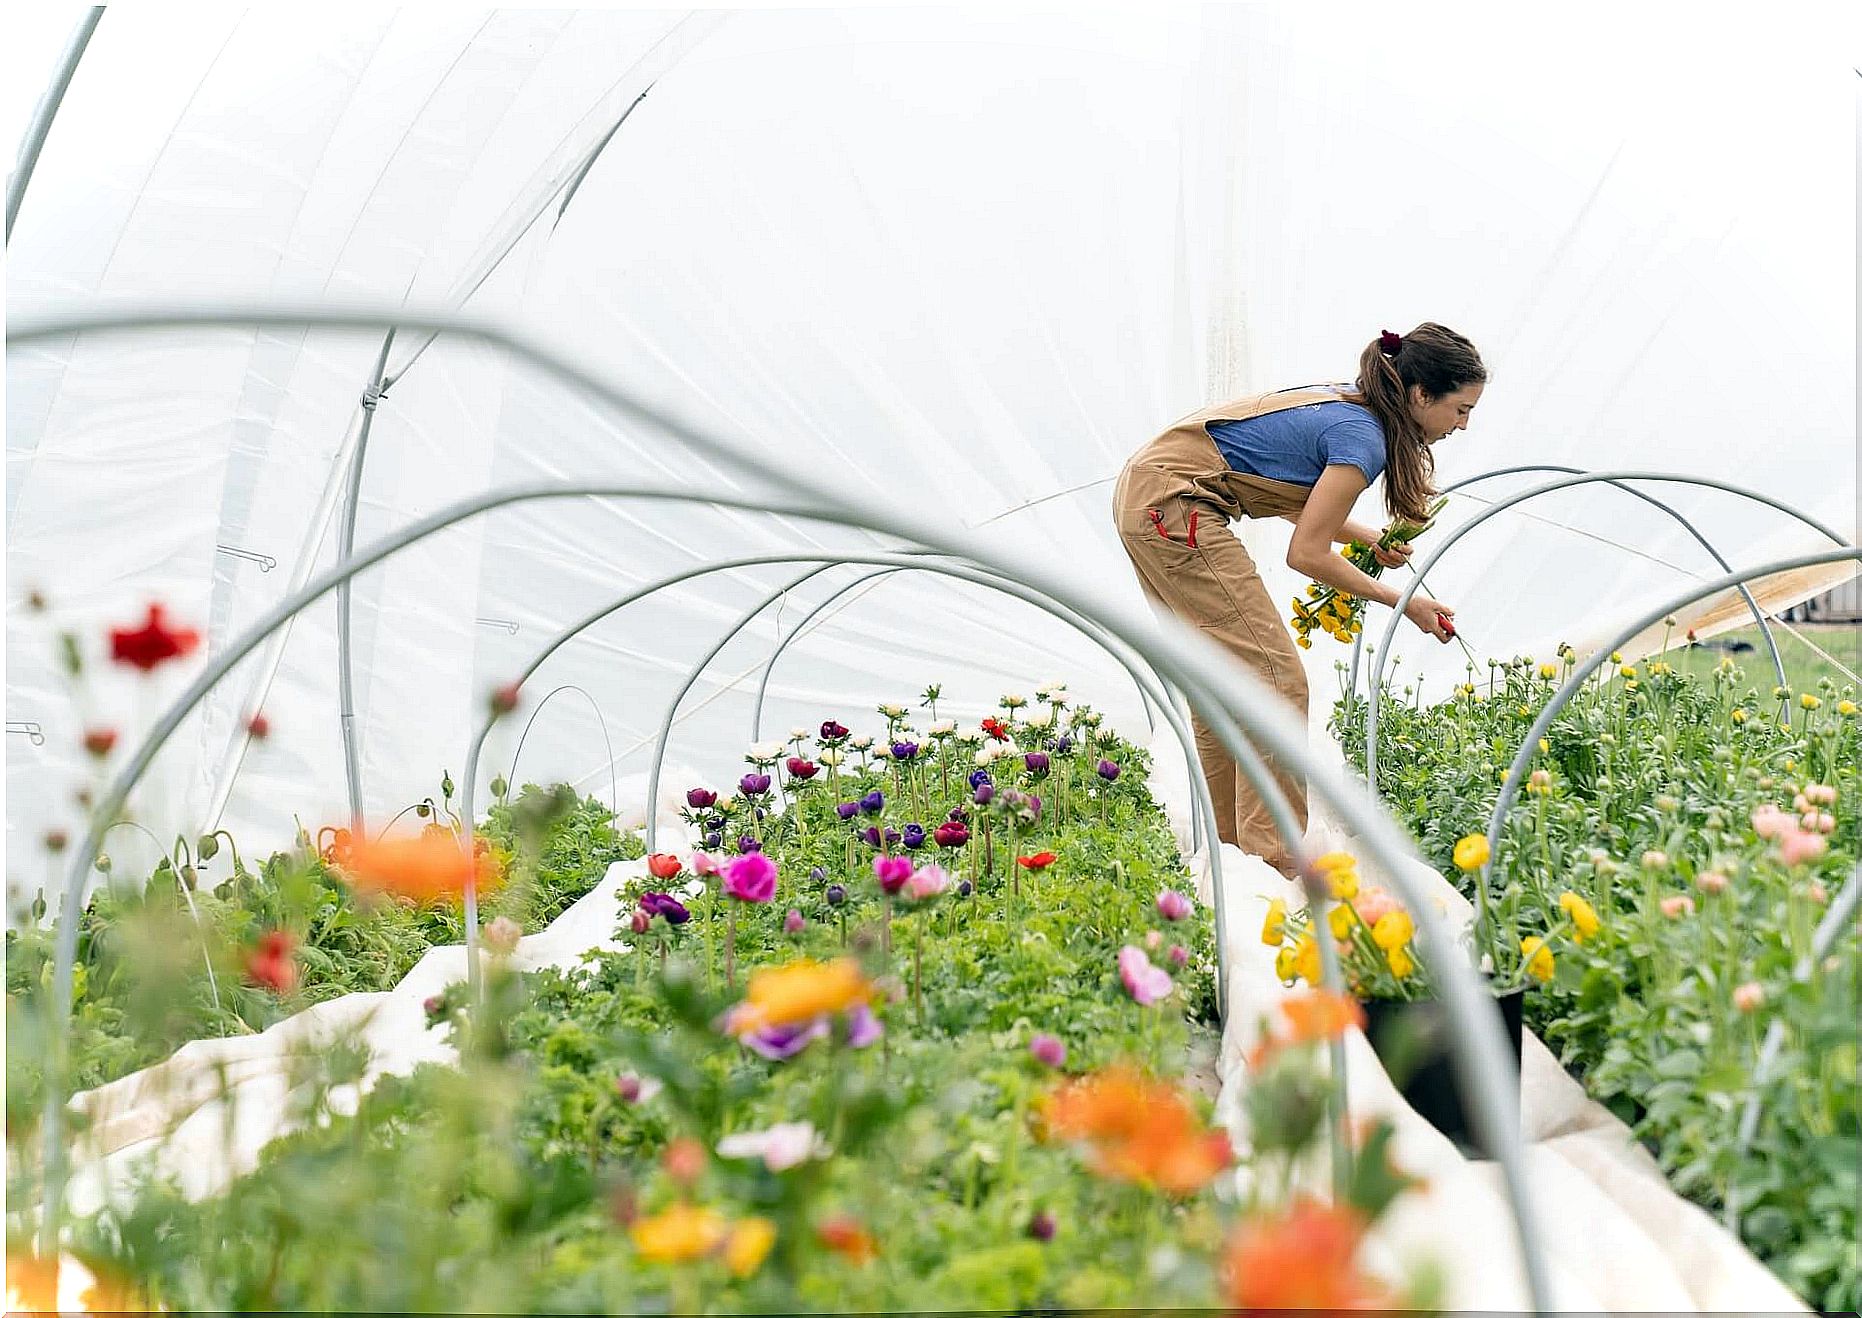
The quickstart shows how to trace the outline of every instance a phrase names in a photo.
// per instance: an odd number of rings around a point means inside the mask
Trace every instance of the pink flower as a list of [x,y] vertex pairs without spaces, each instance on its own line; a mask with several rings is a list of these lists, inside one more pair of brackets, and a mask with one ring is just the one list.
[[1661,912],[1668,919],[1678,919],[1685,915],[1692,915],[1696,909],[1692,898],[1685,894],[1677,894],[1662,899],[1660,903]]
[[1402,909],[1401,904],[1382,887],[1373,887],[1362,891],[1351,901],[1360,921],[1368,928],[1373,927],[1385,915]]
[[1155,951],[1163,946],[1163,934],[1157,930],[1148,930],[1145,935],[1145,947],[1147,951]]
[[1812,807],[1804,812],[1799,821],[1802,830],[1827,834],[1833,831],[1835,823],[1834,817],[1831,813]]
[[789,934],[799,934],[805,928],[805,919],[799,910],[793,908],[788,911],[784,921],[784,931]]
[[1733,1005],[1743,1013],[1750,1013],[1758,1009],[1765,1001],[1765,992],[1763,986],[1755,981],[1748,981],[1735,988],[1732,995]]
[[908,857],[880,855],[875,857],[872,864],[873,872],[884,892],[896,895],[912,876],[913,870],[912,863]]
[[1825,838],[1819,834],[1794,828],[1778,837],[1778,855],[1786,865],[1795,866],[1821,858],[1827,850],[1828,844]]
[[1771,839],[1780,837],[1792,826],[1788,816],[1774,805],[1767,803],[1753,811],[1751,818],[1752,826],[1761,838]]
[[1065,1064],[1067,1049],[1063,1041],[1051,1034],[1041,1033],[1034,1036],[1029,1045],[1029,1050],[1034,1059],[1048,1067],[1058,1069]]
[[1642,865],[1646,868],[1659,870],[1666,869],[1669,863],[1669,859],[1665,852],[1652,849],[1644,852],[1641,858]]
[[1819,784],[1811,784],[1804,787],[1803,795],[1813,804],[1823,806],[1830,806],[1834,804],[1837,798],[1837,790],[1833,785]]
[[903,886],[903,896],[914,901],[922,901],[943,893],[949,885],[949,876],[942,867],[934,863],[929,863],[913,872]]
[[1725,891],[1729,884],[1728,876],[1716,871],[1703,871],[1695,877],[1695,886],[1705,893],[1715,894]]
[[716,1147],[719,1157],[733,1159],[760,1158],[770,1171],[779,1173],[814,1158],[826,1158],[829,1152],[827,1144],[809,1121],[780,1123],[762,1131],[733,1133],[722,1138]]
[[1180,969],[1186,964],[1189,956],[1188,948],[1180,944],[1172,944],[1168,950],[1167,957],[1172,966]]
[[723,872],[717,858],[708,852],[702,851],[695,851],[692,856],[690,867],[695,874],[701,876],[715,876]]
[[759,850],[733,858],[725,872],[723,888],[726,895],[745,902],[766,903],[772,899],[776,891],[777,866]]
[[1124,945],[1118,955],[1118,964],[1121,981],[1133,1000],[1141,1006],[1149,1006],[1159,1001],[1171,992],[1174,984],[1167,972],[1151,963],[1143,950],[1133,945]]
[[1821,906],[1827,903],[1827,892],[1821,881],[1813,880],[1806,889],[1806,896],[1813,903]]
[[1193,912],[1194,906],[1189,898],[1173,890],[1166,889],[1159,894],[1156,900],[1156,907],[1159,914],[1165,919],[1173,922],[1185,919]]
[[499,916],[484,926],[481,935],[485,948],[493,955],[507,956],[515,951],[522,936],[522,928],[508,916]]
[[1801,814],[1812,810],[1812,804],[1805,792],[1799,792],[1793,799],[1793,809]]

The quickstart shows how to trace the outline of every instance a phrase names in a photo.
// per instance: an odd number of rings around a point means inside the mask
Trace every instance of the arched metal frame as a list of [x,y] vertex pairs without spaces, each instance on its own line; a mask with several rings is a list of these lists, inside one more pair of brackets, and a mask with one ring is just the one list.
[[[1677,521],[1708,552],[1724,572],[1733,571],[1731,565],[1683,513],[1653,495],[1617,481],[1609,481],[1611,485],[1648,503]],[[1558,464],[1527,464],[1480,473],[1444,487],[1440,493],[1448,495],[1493,478],[1532,472],[1553,472],[1567,474],[1587,474],[1584,469]],[[1786,684],[1786,674],[1768,619],[1743,582],[1738,589],[1760,630],[1772,659],[1780,686]],[[1356,700],[1364,634],[1360,630],[1353,638],[1349,685],[1352,700]]]
[[[507,777],[514,784],[517,780],[517,767],[525,741],[536,720],[555,695],[570,691],[580,694],[589,705],[602,731],[607,748],[611,785],[610,811],[614,814],[619,814],[618,789],[613,745],[605,718],[598,703],[586,689],[576,684],[563,684],[553,689],[538,702],[527,720],[513,752]],[[475,815],[468,797],[462,800],[468,833]]]
[[[1034,588],[1121,636],[1202,709],[1226,708],[1235,718],[1220,734],[1239,763],[1257,740],[1278,762],[1306,775],[1313,791],[1340,811],[1415,915],[1423,948],[1451,949],[1455,938],[1406,864],[1421,863],[1411,839],[1357,788],[1309,754],[1304,733],[1260,679],[1187,624],[1102,598],[1092,584],[991,536],[959,535],[936,518],[908,508],[867,506],[825,484],[817,489],[770,462],[765,454],[639,401],[573,351],[479,317],[402,305],[332,310],[312,305],[217,305],[212,307],[130,306],[24,318],[8,326],[9,345],[86,332],[215,325],[443,329],[501,348],[620,413],[710,456],[776,492],[764,500],[707,492],[704,503],[836,521],[916,542],[1014,574]],[[458,521],[508,504],[553,498],[624,497],[692,500],[691,491],[596,482],[538,484],[507,488],[458,502],[398,530],[272,607],[207,665],[158,722],[103,795],[82,844],[76,849],[61,906],[53,983],[48,997],[53,1055],[46,1074],[44,1244],[55,1249],[63,1186],[62,1124],[70,999],[79,903],[102,819],[115,813],[163,743],[211,687],[270,632],[347,577]],[[1475,1130],[1496,1149],[1532,1304],[1541,1311],[1552,1306],[1535,1206],[1527,1189],[1519,1129],[1517,1084],[1507,1076],[1511,1055],[1497,1007],[1460,957],[1441,957],[1442,991],[1457,1066],[1471,1090]]]
[[92,36],[104,12],[104,5],[90,8],[80,21],[62,54],[52,80],[39,102],[21,144],[14,170],[8,180],[5,215],[5,239],[8,243],[21,205],[43,147],[66,92]]
[[[1573,475],[1513,494],[1486,507],[1468,521],[1453,529],[1406,583],[1392,607],[1390,616],[1373,661],[1368,687],[1373,696],[1366,704],[1366,784],[1372,796],[1376,795],[1377,732],[1379,700],[1373,697],[1382,689],[1382,674],[1390,643],[1409,603],[1430,571],[1457,542],[1486,521],[1513,506],[1559,490],[1595,483],[1615,484],[1633,479],[1692,485],[1720,490],[1770,507],[1796,519],[1840,545],[1849,545],[1844,537],[1807,514],[1769,496],[1711,478],[1635,470]],[[1651,621],[1659,621],[1666,613],[1657,613]],[[1743,583],[1745,577],[1737,576],[1733,579]],[[1692,595],[1690,601],[1704,596]]]
[[[351,583],[347,578],[337,586],[336,612],[337,616],[339,717],[352,831],[362,828],[360,753],[355,730],[354,674],[352,660]],[[391,327],[383,337],[369,388],[364,391],[360,403],[362,411],[357,440],[348,468],[337,563],[347,561],[353,553],[361,483],[371,431],[378,405],[387,394],[386,366],[396,334]]]
[[1611,652],[1643,630],[1680,608],[1730,588],[1734,584],[1777,573],[1849,560],[1862,563],[1862,550],[1847,548],[1810,555],[1801,555],[1742,570],[1689,589],[1639,618],[1635,623],[1619,632],[1610,645],[1600,647],[1586,660],[1577,666],[1545,705],[1523,739],[1504,780],[1489,821],[1486,837],[1490,859],[1476,871],[1477,919],[1486,922],[1489,896],[1489,873],[1497,853],[1503,827],[1541,739],[1560,712],[1574,698],[1587,679],[1607,662]]

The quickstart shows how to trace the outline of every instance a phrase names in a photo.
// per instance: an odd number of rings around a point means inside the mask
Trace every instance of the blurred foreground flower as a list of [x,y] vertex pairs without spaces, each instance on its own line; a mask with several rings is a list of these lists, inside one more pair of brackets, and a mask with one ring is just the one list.
[[461,897],[469,880],[476,874],[477,890],[482,894],[497,888],[503,879],[501,867],[489,849],[472,856],[454,835],[442,828],[429,828],[412,837],[368,840],[366,834],[352,838],[335,859],[341,870],[358,889],[393,894],[424,905]]
[[1359,1271],[1353,1259],[1365,1231],[1362,1216],[1349,1206],[1327,1206],[1305,1198],[1282,1212],[1243,1221],[1230,1238],[1224,1261],[1224,1278],[1228,1302],[1243,1313],[1289,1309],[1347,1310],[1383,1307],[1389,1299]]
[[1173,1086],[1149,1079],[1129,1065],[1118,1065],[1080,1080],[1065,1084],[1042,1100],[1041,1113],[1048,1138],[1086,1144],[1091,1169],[1108,1178],[1129,1181],[1175,1196],[1189,1196],[1202,1188],[1231,1163],[1233,1152],[1226,1133],[1205,1126],[1185,1097]]
[[715,1210],[677,1202],[654,1217],[638,1219],[629,1230],[640,1257],[651,1262],[678,1263],[694,1261],[711,1253],[724,1243],[728,1229],[725,1219]]
[[805,958],[782,966],[759,968],[750,975],[744,998],[727,1015],[726,1030],[737,1037],[769,1027],[801,1025],[820,1017],[844,1012],[870,1001],[876,992],[852,958],[841,958],[823,964]]
[[199,646],[200,634],[192,629],[169,626],[163,616],[166,607],[158,603],[150,603],[145,623],[140,628],[112,628],[110,633],[112,659],[148,673],[170,659],[186,656]]

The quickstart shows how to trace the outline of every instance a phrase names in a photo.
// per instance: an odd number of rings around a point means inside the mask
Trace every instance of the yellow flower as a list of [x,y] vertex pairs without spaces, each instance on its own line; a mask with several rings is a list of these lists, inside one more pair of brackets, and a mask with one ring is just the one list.
[[1842,717],[1854,717],[1858,711],[1858,705],[1853,701],[1845,699],[1838,704],[1837,711]]
[[1622,664],[1622,656],[1620,651],[1613,651],[1610,657],[1610,661],[1614,664]]
[[1406,945],[1413,939],[1414,929],[1412,920],[1408,913],[1402,910],[1395,910],[1382,915],[1372,927],[1371,934],[1373,942],[1386,952]]
[[1348,939],[1352,927],[1358,922],[1353,909],[1349,904],[1341,904],[1332,908],[1328,915],[1329,924],[1334,937],[1340,940]]
[[1294,975],[1316,986],[1322,982],[1322,962],[1319,944],[1310,929],[1300,934],[1293,961]]
[[1285,923],[1287,916],[1287,905],[1283,899],[1273,898],[1270,902],[1260,938],[1265,946],[1283,946],[1285,934]]
[[727,1229],[725,1219],[715,1210],[677,1203],[655,1216],[638,1220],[630,1227],[630,1235],[642,1258],[651,1262],[677,1263],[691,1261],[708,1255],[724,1241]]
[[1303,635],[1297,638],[1297,643],[1300,648],[1307,649],[1311,648],[1312,643],[1309,637]]
[[1742,724],[1747,721],[1747,714],[1745,710],[1741,708],[1735,708],[1731,713],[1731,719],[1736,724]]
[[1319,857],[1312,863],[1326,878],[1331,897],[1335,900],[1348,900],[1358,893],[1358,881],[1355,858],[1347,852],[1333,851]]
[[1479,869],[1489,861],[1491,854],[1489,845],[1484,835],[1472,834],[1464,837],[1456,843],[1453,855],[1454,864],[1465,873]]
[[1549,739],[1541,737],[1538,742],[1538,748],[1541,753],[1548,753],[1550,749]]
[[1566,891],[1559,896],[1559,906],[1569,917],[1573,923],[1575,940],[1581,943],[1598,932],[1601,923],[1595,910],[1585,899],[1574,892]]
[[733,1275],[742,1278],[750,1276],[758,1270],[772,1248],[777,1233],[775,1225],[767,1218],[752,1216],[741,1220],[731,1229],[723,1250],[724,1261]]
[[730,1031],[740,1036],[756,1029],[801,1023],[826,1014],[842,1012],[873,997],[873,989],[853,959],[844,957],[823,964],[804,958],[782,966],[759,968],[751,974],[743,1001],[732,1011]]
[[1549,663],[1543,663],[1539,665],[1538,673],[1540,677],[1546,679],[1552,679],[1557,675],[1558,669],[1556,665]]
[[1815,710],[1820,706],[1821,700],[1816,696],[1810,693],[1805,693],[1800,696],[1800,706],[1806,710]]
[[1296,951],[1293,945],[1281,945],[1275,960],[1275,970],[1277,978],[1284,982],[1296,978]]
[[1542,939],[1537,936],[1529,936],[1521,941],[1521,951],[1525,961],[1525,967],[1528,973],[1541,982],[1547,982],[1552,978],[1555,968],[1553,955]]
[[1399,979],[1408,977],[1415,970],[1415,964],[1405,947],[1398,947],[1386,951],[1387,964],[1393,976]]
[[1633,665],[1623,665],[1621,669],[1621,677],[1632,679],[1638,677],[1638,669]]
[[1634,680],[1628,680],[1625,684],[1624,688],[1626,692],[1633,693],[1639,690],[1639,683]]

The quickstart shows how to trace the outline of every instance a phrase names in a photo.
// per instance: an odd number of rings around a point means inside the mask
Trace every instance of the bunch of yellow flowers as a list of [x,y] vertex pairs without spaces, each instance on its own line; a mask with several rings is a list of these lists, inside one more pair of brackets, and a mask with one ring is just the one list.
[[[1336,904],[1327,913],[1326,920],[1349,991],[1361,997],[1404,998],[1427,995],[1427,983],[1413,949],[1415,927],[1411,915],[1382,888],[1362,888],[1354,856],[1339,850],[1322,856],[1314,862]],[[1275,971],[1284,984],[1300,980],[1316,987],[1322,984],[1322,957],[1312,911],[1290,911],[1284,899],[1271,900],[1262,931],[1262,943],[1278,948]]]
[[[1336,587],[1319,583],[1308,583],[1304,598],[1293,598],[1290,622],[1300,648],[1311,649],[1311,632],[1320,630],[1346,644],[1362,631],[1364,600]],[[1387,548],[1408,543],[1431,527],[1448,500],[1442,496],[1429,508],[1427,518],[1421,523],[1394,521],[1379,538],[1376,548]],[[1340,549],[1340,555],[1353,566],[1372,578],[1380,577],[1384,568],[1375,558],[1374,547],[1353,540]]]

